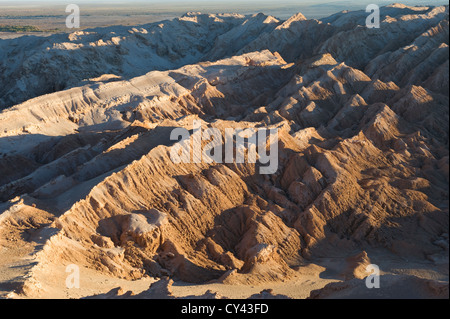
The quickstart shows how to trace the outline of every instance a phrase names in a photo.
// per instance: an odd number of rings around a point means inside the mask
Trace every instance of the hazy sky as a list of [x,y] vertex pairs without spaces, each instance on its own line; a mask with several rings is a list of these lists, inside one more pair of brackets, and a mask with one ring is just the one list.
[[397,2],[409,5],[437,5],[448,4],[448,1],[438,0],[383,0],[379,1],[375,0],[318,0],[314,1],[308,0],[247,0],[243,1],[237,0],[196,0],[192,1],[184,0],[131,0],[129,1],[121,0],[17,0],[13,1],[9,0],[0,0],[0,16],[2,8],[10,7],[27,6],[39,7],[41,5],[71,4],[72,3],[91,7],[114,8],[140,9],[147,11],[171,12],[175,13],[191,11],[197,11],[214,13],[221,12],[251,13],[262,12],[273,15],[281,18],[289,16],[297,12],[301,12],[308,18],[317,18],[326,16],[344,10],[360,10],[373,3],[381,6]]

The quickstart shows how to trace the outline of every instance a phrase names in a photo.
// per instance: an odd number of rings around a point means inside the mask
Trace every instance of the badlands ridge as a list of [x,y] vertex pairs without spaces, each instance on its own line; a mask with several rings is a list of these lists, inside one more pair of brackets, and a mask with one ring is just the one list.
[[[380,29],[365,28],[365,11],[341,12],[320,20],[308,19],[299,13],[284,21],[262,14],[250,15],[189,13],[180,18],[136,27],[110,27],[42,37],[28,36],[0,41],[0,287],[0,297],[19,298],[250,298],[403,298],[448,298],[449,125],[449,28],[448,7],[412,7],[396,4],[381,8]],[[169,154],[175,143],[169,136],[176,127],[191,130],[193,121],[201,121],[203,129],[278,128],[278,170],[272,175],[260,175],[258,163],[174,163]],[[377,264],[381,270],[380,289],[367,289],[364,280],[368,264]],[[66,287],[66,266],[74,264],[80,267],[80,289]]]

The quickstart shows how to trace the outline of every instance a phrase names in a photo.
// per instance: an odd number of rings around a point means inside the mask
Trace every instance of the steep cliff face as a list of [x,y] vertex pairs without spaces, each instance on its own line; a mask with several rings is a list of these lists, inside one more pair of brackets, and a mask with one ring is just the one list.
[[[448,16],[446,7],[415,8],[396,5],[383,8],[382,13],[389,16],[377,32],[358,26],[362,14],[356,13],[345,23],[344,12],[322,20],[307,20],[301,13],[284,22],[260,14],[251,17],[190,14],[174,21],[161,23],[160,31],[136,32],[122,40],[128,44],[131,37],[152,43],[168,41],[165,31],[184,38],[170,45],[180,45],[194,34],[188,30],[203,30],[209,38],[193,60],[182,58],[157,70],[147,65],[147,74],[132,78],[96,82],[34,98],[0,112],[0,151],[0,241],[11,250],[14,240],[26,242],[36,261],[17,291],[29,296],[44,296],[49,286],[43,281],[60,265],[76,264],[104,275],[129,280],[151,277],[167,277],[193,283],[256,284],[287,281],[296,278],[309,263],[322,264],[328,258],[342,258],[343,266],[334,272],[337,279],[365,278],[365,265],[403,258],[437,269],[448,263],[448,93],[442,83],[448,83]],[[261,164],[226,160],[211,162],[194,151],[190,163],[176,163],[170,155],[178,144],[169,137],[176,127],[192,132],[195,120],[201,123],[202,129],[215,128],[224,136],[226,129],[277,129],[276,172],[266,175],[260,173]],[[69,35],[72,45],[100,34],[83,33]],[[335,289],[331,286],[316,296],[324,296]],[[69,57],[74,58],[84,50],[75,49]],[[189,143],[192,150],[196,141],[192,133]],[[211,62],[198,62],[204,53]],[[232,143],[233,155],[240,151]],[[181,24],[188,29],[182,31],[176,28]],[[259,148],[271,149],[268,142]]]

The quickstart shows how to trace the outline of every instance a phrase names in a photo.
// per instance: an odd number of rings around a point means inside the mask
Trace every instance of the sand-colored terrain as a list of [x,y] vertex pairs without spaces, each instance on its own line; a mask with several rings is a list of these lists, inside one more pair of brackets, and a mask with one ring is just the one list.
[[[8,298],[384,298],[448,298],[449,170],[448,135],[449,107],[448,76],[448,7],[409,7],[397,4],[382,8],[383,21],[380,30],[364,28],[361,12],[343,12],[320,21],[297,14],[285,21],[261,14],[251,16],[190,13],[171,21],[137,28],[115,27],[30,40],[27,53],[19,53],[24,37],[0,42],[0,54],[8,55],[9,63],[2,62],[0,128],[0,296]],[[237,134],[226,149],[226,131],[232,129],[252,139],[257,130],[277,132],[266,139],[259,138],[257,162],[250,160],[251,151],[239,146]],[[170,135],[180,127],[191,133],[185,143],[191,149],[189,162],[175,162],[173,154],[180,154],[179,144]],[[371,275],[367,267],[374,264],[380,268],[380,288],[367,289],[365,279]],[[73,264],[79,271],[79,289],[67,284]],[[194,132],[203,132],[213,128],[219,137],[205,137],[200,142]],[[202,152],[215,141],[223,152],[206,154]],[[262,163],[264,152],[277,151],[269,164]],[[261,173],[273,163],[276,170]],[[241,153],[247,161],[236,160]]]

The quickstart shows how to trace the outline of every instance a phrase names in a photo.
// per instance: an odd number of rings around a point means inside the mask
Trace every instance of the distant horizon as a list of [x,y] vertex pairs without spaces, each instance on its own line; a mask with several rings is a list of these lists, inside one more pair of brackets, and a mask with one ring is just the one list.
[[89,9],[96,8],[116,10],[130,10],[141,8],[146,12],[165,13],[177,13],[193,11],[198,11],[208,13],[229,13],[233,12],[247,14],[261,12],[283,18],[287,17],[298,12],[302,13],[308,18],[321,18],[340,11],[347,10],[351,11],[364,9],[367,5],[372,3],[383,6],[395,3],[400,3],[412,6],[431,6],[448,5],[448,1],[441,1],[437,0],[423,1],[417,0],[399,1],[385,0],[381,1],[365,0],[360,1],[344,0],[333,1],[325,0],[314,1],[306,0],[282,0],[275,2],[267,0],[258,1],[254,0],[241,1],[235,0],[228,1],[220,0],[197,0],[193,1],[181,0],[167,0],[163,1],[159,0],[152,1],[136,0],[131,1],[117,0],[97,0],[93,1],[83,0],[70,0],[66,1],[58,0],[48,0],[44,1],[34,0],[17,1],[5,0],[0,0],[0,17],[2,7],[6,9],[23,8],[35,8],[53,6],[61,6],[73,3],[88,7]]

